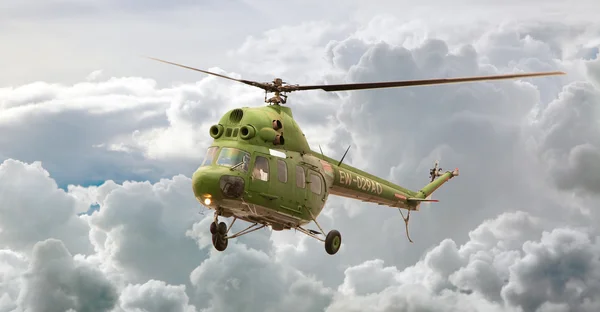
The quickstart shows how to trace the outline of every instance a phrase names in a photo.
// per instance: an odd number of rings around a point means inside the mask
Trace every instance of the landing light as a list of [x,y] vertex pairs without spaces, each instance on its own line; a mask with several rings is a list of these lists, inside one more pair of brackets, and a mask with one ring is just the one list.
[[211,204],[211,199],[209,198],[205,198],[204,200],[204,204],[207,205],[207,206]]

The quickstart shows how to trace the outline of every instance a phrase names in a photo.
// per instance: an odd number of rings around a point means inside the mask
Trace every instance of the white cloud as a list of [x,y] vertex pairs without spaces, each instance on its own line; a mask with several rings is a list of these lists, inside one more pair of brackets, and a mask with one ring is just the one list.
[[[28,161],[39,160],[48,164],[47,169],[62,183],[86,183],[113,179],[120,181],[129,178],[143,179],[148,178],[154,179],[182,172],[189,175],[195,169],[209,142],[208,130],[226,110],[234,106],[249,106],[261,100],[262,95],[252,88],[209,77],[192,84],[186,84],[160,89],[152,79],[133,78],[112,78],[103,81],[79,83],[69,86],[39,82],[14,88],[0,89],[0,132],[13,134],[0,137],[0,146],[5,157],[11,157]],[[68,155],[79,155],[74,159]]]
[[[123,273],[126,281],[141,283],[153,278],[171,283],[182,284],[187,282],[189,273],[205,255],[206,251],[198,249],[193,239],[185,236],[186,231],[203,217],[198,214],[201,208],[191,193],[191,182],[188,177],[177,176],[170,180],[162,180],[153,185],[149,183],[127,182],[109,191],[100,207],[99,211],[89,217],[93,235],[92,241],[101,260],[107,267],[111,266]],[[165,267],[178,268],[164,271]]]
[[193,312],[197,311],[194,306],[190,305],[188,296],[185,292],[186,288],[182,285],[178,286],[168,285],[162,281],[150,280],[144,284],[129,285],[122,291],[121,298],[121,307],[124,312],[146,311],[151,312],[160,312],[164,311],[175,312]]
[[[83,83],[20,83],[0,90],[0,131],[11,135],[0,137],[1,154],[28,162],[6,161],[0,167],[0,214],[0,242],[6,250],[0,253],[0,275],[0,310],[40,306],[29,296],[48,287],[62,285],[63,295],[54,298],[57,307],[77,309],[81,298],[99,297],[73,285],[98,285],[121,294],[85,303],[118,311],[161,310],[279,310],[283,305],[301,310],[358,311],[420,310],[501,311],[568,309],[592,312],[598,303],[596,287],[598,251],[594,228],[599,215],[582,216],[575,206],[597,196],[594,164],[598,153],[598,25],[589,23],[514,21],[495,26],[492,18],[482,14],[466,21],[428,21],[452,12],[443,8],[419,20],[404,22],[407,18],[437,1],[428,1],[404,14],[393,14],[397,4],[385,6],[388,16],[370,18],[379,8],[353,3],[370,22],[360,22],[360,13],[341,23],[338,12],[328,21],[297,23],[248,38],[231,56],[238,58],[243,78],[262,80],[280,75],[291,83],[310,83],[423,78],[538,70],[566,70],[567,76],[516,81],[329,94],[320,91],[293,94],[289,102],[314,147],[321,143],[326,153],[339,157],[348,144],[353,145],[345,161],[414,189],[426,184],[428,167],[439,157],[443,166],[461,167],[461,176],[436,193],[441,202],[412,215],[410,228],[415,244],[407,243],[399,214],[394,210],[332,198],[320,219],[324,228],[341,230],[344,244],[337,256],[327,256],[321,243],[298,234],[261,231],[232,241],[224,254],[213,251],[207,229],[212,217],[199,215],[200,207],[191,194],[189,174],[197,166],[209,141],[206,130],[226,109],[241,105],[256,106],[264,95],[260,91],[158,64],[127,64],[125,71],[93,60],[76,75],[78,80],[100,67],[108,77],[126,72],[157,78],[99,78]],[[197,46],[206,46],[206,37],[195,37],[186,32],[160,41],[159,57],[207,69],[226,58],[220,55],[206,64],[208,51],[192,52],[172,43],[183,38]],[[59,259],[51,269],[73,278],[56,282],[33,268],[48,253],[31,252],[35,243]],[[175,33],[196,11],[167,10],[148,31],[165,26],[166,21],[181,18],[164,32]],[[123,26],[142,25],[117,19],[108,29],[120,29],[137,50],[149,46]],[[237,43],[233,29],[213,26],[211,35]],[[169,82],[176,73],[189,82],[163,86],[156,72],[148,74],[156,66]],[[109,181],[97,187],[68,186],[68,192],[60,191],[54,179],[61,185],[68,181],[83,183]],[[96,202],[101,210],[90,216],[75,216]],[[503,19],[509,6],[494,6],[494,18]],[[29,264],[34,279],[17,279]],[[181,51],[184,55],[173,60],[167,51]],[[76,278],[78,268],[96,268]],[[209,49],[227,50],[221,40]],[[481,7],[461,14],[472,15],[484,11]],[[248,2],[250,7],[271,2]],[[157,182],[120,182],[149,179]],[[81,65],[81,59],[63,68]],[[293,20],[303,19],[299,9]],[[42,160],[46,173],[34,160]],[[256,29],[273,22],[257,23]]]
[[538,146],[540,157],[546,164],[556,184],[562,189],[581,190],[596,193],[600,193],[600,178],[597,173],[600,172],[600,124],[600,91],[587,81],[566,86],[564,92],[543,111],[536,126],[542,131]]
[[4,312],[7,311],[13,311],[16,307],[16,301],[18,297],[21,281],[21,274],[27,269],[27,259],[22,255],[14,251],[6,249],[0,250],[0,295],[0,311]]
[[[366,309],[373,311],[411,310],[468,311],[520,311],[536,311],[542,307],[548,308],[563,304],[576,311],[594,311],[600,303],[595,284],[598,250],[595,236],[586,231],[562,228],[550,230],[542,226],[546,220],[535,218],[521,212],[514,214],[504,214],[493,220],[486,221],[470,234],[470,241],[459,247],[451,240],[446,240],[425,255],[424,259],[400,272],[394,267],[385,267],[379,262],[371,262],[347,270],[343,288],[344,294],[339,296],[328,311],[360,311]],[[372,281],[372,276],[382,275],[393,282],[376,279],[381,285],[372,292],[360,290]],[[368,266],[370,271],[367,277],[367,283],[354,279],[355,272],[364,271]],[[513,232],[507,233],[510,228]]]
[[28,311],[65,311],[71,309],[78,311],[111,311],[119,297],[115,288],[98,269],[83,263],[77,263],[60,240],[49,239],[36,244],[33,249],[33,255],[28,269],[23,275],[23,284],[18,298],[19,310]]
[[86,81],[94,81],[98,79],[102,74],[103,71],[101,70],[96,70],[92,72],[86,77]]
[[42,167],[40,163],[27,164],[12,160],[7,160],[0,164],[0,248],[8,248],[16,251],[29,252],[37,242],[50,238],[61,239],[73,251],[77,253],[92,253],[91,245],[87,237],[89,230],[88,224],[77,217],[76,212],[81,210],[81,205],[85,205],[57,187],[56,183]]
[[[92,200],[102,203],[101,210],[89,217],[91,228],[90,235],[98,253],[87,257],[73,257],[60,241],[52,239],[38,242],[33,250],[29,271],[23,281],[16,278],[20,272],[24,272],[26,258],[14,252],[4,252],[0,260],[3,276],[0,283],[8,295],[2,297],[7,306],[36,309],[52,303],[55,307],[73,308],[91,306],[119,311],[151,310],[160,307],[169,311],[226,310],[244,311],[248,309],[275,310],[283,306],[294,306],[298,311],[329,310],[360,310],[387,311],[391,309],[423,309],[516,311],[518,307],[528,308],[547,307],[563,304],[591,312],[599,300],[592,288],[576,291],[585,285],[593,285],[599,252],[593,228],[584,229],[568,228],[555,229],[552,219],[535,217],[523,212],[501,214],[495,219],[486,221],[469,233],[469,240],[461,246],[448,238],[425,254],[421,260],[409,267],[383,265],[383,261],[375,260],[349,265],[333,289],[319,282],[335,271],[341,258],[330,257],[319,260],[324,251],[308,249],[297,254],[303,261],[317,263],[325,275],[301,273],[288,259],[275,257],[269,238],[259,233],[231,242],[226,252],[207,252],[206,247],[211,248],[207,231],[211,216],[194,220],[197,206],[187,191],[190,179],[178,177],[156,183],[130,182],[120,185],[107,184],[109,191],[103,191],[104,185],[94,189],[93,194],[102,194]],[[60,286],[64,297],[36,296],[46,288]],[[200,251],[188,237],[194,221],[194,230]],[[547,295],[565,288],[574,290],[558,297]],[[550,270],[557,279],[549,279],[547,274]],[[55,279],[53,272],[60,272],[61,279]],[[23,199],[17,199],[14,204],[19,205]],[[189,239],[192,245],[181,244]]]

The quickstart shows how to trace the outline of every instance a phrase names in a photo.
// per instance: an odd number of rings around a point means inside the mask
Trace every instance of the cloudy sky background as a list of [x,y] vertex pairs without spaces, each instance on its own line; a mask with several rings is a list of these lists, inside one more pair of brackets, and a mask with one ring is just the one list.
[[[0,2],[0,196],[0,311],[280,311],[283,306],[295,311],[599,311],[600,307],[600,242],[598,238],[600,176],[600,25],[594,15],[600,10],[598,1],[503,1],[418,1],[271,1],[161,1],[30,0]],[[299,233],[262,231],[231,241],[226,253],[213,251],[208,230],[211,217],[192,197],[190,177],[210,143],[208,128],[232,107],[263,105],[260,90],[143,59],[144,54],[253,80],[268,81],[277,76],[291,83],[332,83],[448,77],[531,71],[563,70],[569,75],[511,81],[340,93],[314,91],[293,94],[288,102],[315,150],[319,144],[327,154],[337,158],[351,145],[346,162],[415,190],[427,183],[428,168],[439,158],[443,168],[460,167],[461,175],[433,195],[441,201],[411,215],[410,229],[414,244],[407,242],[400,213],[392,209],[331,197],[319,220],[326,229],[339,229],[344,245],[336,256],[327,255],[321,243]],[[100,205],[100,212],[79,216],[92,205]]]

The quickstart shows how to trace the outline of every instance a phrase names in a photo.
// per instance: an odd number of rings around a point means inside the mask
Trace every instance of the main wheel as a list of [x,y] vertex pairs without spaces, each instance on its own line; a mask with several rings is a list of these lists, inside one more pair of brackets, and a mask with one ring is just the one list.
[[228,244],[228,239],[223,235],[217,234],[213,234],[212,237],[212,242],[215,249],[219,251],[223,251],[227,248]]
[[341,234],[336,230],[331,230],[327,235],[325,241],[325,248],[327,253],[331,255],[336,254],[339,249],[341,246]]

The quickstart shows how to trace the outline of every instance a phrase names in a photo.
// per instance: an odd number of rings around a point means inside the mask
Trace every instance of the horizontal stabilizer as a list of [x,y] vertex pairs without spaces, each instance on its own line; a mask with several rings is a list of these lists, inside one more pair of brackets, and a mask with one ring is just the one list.
[[411,197],[413,198],[407,198],[407,201],[424,202],[439,202],[439,200],[433,199],[429,199],[417,198]]

